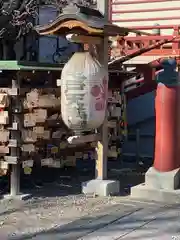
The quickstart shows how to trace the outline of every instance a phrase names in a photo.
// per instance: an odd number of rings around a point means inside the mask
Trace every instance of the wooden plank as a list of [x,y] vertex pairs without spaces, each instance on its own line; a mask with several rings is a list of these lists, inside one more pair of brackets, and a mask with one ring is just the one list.
[[36,151],[35,146],[34,144],[24,144],[21,146],[21,150],[24,152],[29,152],[27,153],[35,152]]
[[20,158],[13,156],[4,156],[5,161],[9,164],[16,165],[18,163],[18,159]]
[[[23,105],[24,105],[24,109],[31,109],[36,107],[43,108],[53,108],[60,107],[60,98],[55,96],[54,94],[43,94],[45,95],[40,95],[38,96],[38,100],[37,100],[33,102],[32,102],[32,98],[31,101],[25,99]],[[33,106],[32,104],[33,103]]]
[[[106,108],[106,114],[103,125],[102,124],[101,132],[102,138],[101,136],[101,141],[98,141],[97,148],[97,155],[96,166],[96,170],[95,174],[97,179],[102,179],[100,180],[107,179],[107,165],[108,145],[108,123],[107,116],[108,118],[107,106]],[[108,37],[104,37],[101,45],[98,45],[99,59],[100,61],[107,71],[108,73],[108,47],[109,45],[108,40],[109,42]],[[103,14],[104,14],[106,20],[108,20],[108,16],[109,2],[108,0],[101,1],[103,0],[98,0],[97,3],[97,7],[99,11]]]
[[10,148],[14,147],[14,148],[18,147],[18,144],[17,139],[10,139],[9,142],[8,147],[12,147]]
[[0,130],[0,142],[3,142],[4,143],[9,141],[9,134],[10,134],[8,130],[4,129]]
[[9,147],[4,145],[1,145],[0,148],[0,154],[9,154]]
[[23,128],[22,133],[22,141],[25,143],[33,143],[37,141],[37,136],[36,132],[33,131],[29,129],[25,130]]
[[9,116],[8,111],[1,111],[0,114],[0,124],[5,125],[9,123]]
[[74,136],[70,137],[67,139],[69,144],[79,144],[91,142],[99,141],[101,137],[99,134],[88,134],[90,135],[80,136]]
[[8,95],[13,96],[17,96],[18,94],[17,88],[0,88],[0,92],[2,93],[6,93]]

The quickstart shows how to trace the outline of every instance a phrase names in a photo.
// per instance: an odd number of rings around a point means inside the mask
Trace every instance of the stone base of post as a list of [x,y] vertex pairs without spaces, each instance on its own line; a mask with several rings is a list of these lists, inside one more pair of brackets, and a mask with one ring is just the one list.
[[92,180],[85,182],[82,183],[82,193],[86,194],[87,195],[95,195],[104,197],[106,196],[115,195],[119,195],[120,191],[120,185],[119,181],[109,180],[101,180],[95,179],[93,180]]
[[17,200],[24,201],[28,200],[32,198],[32,195],[30,194],[22,194],[24,193],[20,194],[20,193],[16,195],[14,195],[8,194],[3,196],[4,199],[7,200]]
[[151,167],[147,172],[145,176],[145,183],[136,186],[131,188],[131,197],[133,198],[146,200],[151,201],[163,202],[170,203],[180,203],[180,191],[179,187],[180,179],[180,168],[167,172],[160,172],[153,167]]

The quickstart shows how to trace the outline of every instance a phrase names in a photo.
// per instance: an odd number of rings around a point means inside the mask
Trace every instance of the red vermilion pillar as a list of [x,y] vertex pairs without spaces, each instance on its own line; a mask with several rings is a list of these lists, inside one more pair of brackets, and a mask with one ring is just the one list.
[[156,79],[157,84],[156,96],[155,100],[156,122],[155,150],[155,156],[154,163],[153,167],[149,168],[145,175],[145,184],[141,184],[131,188],[131,196],[134,198],[140,198],[148,200],[167,202],[165,201],[171,201],[171,203],[176,203],[180,200],[178,192],[175,190],[179,189],[180,177],[180,109],[180,88],[178,85],[178,73],[175,71],[176,63],[174,60],[168,59],[163,62],[163,66],[164,70],[159,73]]
[[168,87],[168,86],[161,83],[158,83],[157,88],[155,101],[156,121],[156,125],[155,148],[155,153],[154,168],[160,172],[167,172],[171,171],[180,167],[180,86],[172,86]]

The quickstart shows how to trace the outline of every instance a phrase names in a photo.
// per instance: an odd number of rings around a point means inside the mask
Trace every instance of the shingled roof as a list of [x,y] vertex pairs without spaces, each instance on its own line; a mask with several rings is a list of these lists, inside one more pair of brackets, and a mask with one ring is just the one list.
[[119,35],[123,36],[127,35],[130,30],[128,28],[120,27],[111,23],[111,22],[106,20],[102,14],[97,10],[87,7],[82,6],[77,4],[71,4],[64,8],[62,12],[54,21],[47,24],[41,26],[41,25],[35,27],[35,30],[41,35],[66,35],[66,34],[77,32],[77,33],[82,32],[86,35],[99,35],[115,36]]

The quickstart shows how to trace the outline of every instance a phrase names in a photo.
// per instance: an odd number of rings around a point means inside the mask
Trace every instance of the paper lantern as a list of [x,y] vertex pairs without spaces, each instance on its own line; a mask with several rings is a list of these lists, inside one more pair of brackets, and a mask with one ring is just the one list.
[[97,128],[101,126],[104,120],[105,116],[107,102],[108,82],[108,73],[100,63],[87,52],[78,52],[73,55],[71,59],[67,62],[62,71],[61,78],[61,108],[62,118],[67,127],[73,130],[77,134],[81,134],[85,131],[90,131]]

